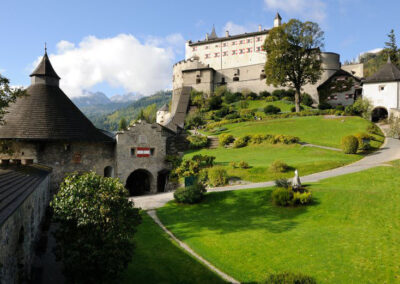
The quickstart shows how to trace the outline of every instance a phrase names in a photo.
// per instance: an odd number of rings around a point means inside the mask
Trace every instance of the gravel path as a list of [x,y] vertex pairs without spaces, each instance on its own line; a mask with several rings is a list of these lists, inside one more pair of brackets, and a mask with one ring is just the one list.
[[[397,159],[400,159],[400,140],[391,138],[386,138],[385,142],[380,149],[360,160],[354,163],[338,168],[301,177],[302,182],[316,182],[323,179],[357,172],[378,166]],[[137,207],[147,210],[155,209],[164,206],[169,201],[173,199],[173,192],[167,192],[153,195],[149,195],[131,198]],[[273,181],[267,182],[253,183],[212,188],[208,189],[208,192],[216,192],[238,190],[252,188],[267,187],[275,185]]]

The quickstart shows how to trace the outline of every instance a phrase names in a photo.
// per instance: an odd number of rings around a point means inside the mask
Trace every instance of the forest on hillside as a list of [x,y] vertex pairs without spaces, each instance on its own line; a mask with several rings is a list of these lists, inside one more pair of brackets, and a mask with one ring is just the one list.
[[82,108],[82,110],[88,117],[97,128],[104,129],[110,131],[117,131],[119,122],[123,118],[130,122],[136,118],[144,109],[147,115],[155,119],[156,111],[163,105],[169,103],[172,97],[172,91],[159,91],[153,95],[142,98],[124,107],[117,109],[108,108],[108,106],[95,106],[86,108]]

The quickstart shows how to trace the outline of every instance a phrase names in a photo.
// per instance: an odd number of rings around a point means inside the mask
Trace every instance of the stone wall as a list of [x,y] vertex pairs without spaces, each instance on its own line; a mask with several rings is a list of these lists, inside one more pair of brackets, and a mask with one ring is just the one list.
[[22,159],[32,158],[34,163],[38,163],[53,168],[51,189],[55,190],[59,185],[67,174],[75,171],[84,172],[92,170],[100,175],[104,175],[104,169],[108,166],[115,168],[114,151],[115,146],[113,143],[69,142],[12,142],[13,155],[0,154],[0,159]]
[[29,278],[30,276],[34,253],[34,242],[37,238],[39,230],[39,226],[44,216],[47,207],[49,203],[50,193],[50,179],[49,174],[40,184],[36,189],[10,217],[2,224],[0,224],[0,283],[19,283]]
[[[117,177],[125,184],[129,176],[136,170],[144,170],[151,175],[150,182],[150,193],[157,193],[157,179],[161,171],[168,171],[169,165],[164,161],[167,153],[167,139],[175,135],[174,133],[171,133],[163,127],[157,124],[150,124],[144,121],[141,121],[131,126],[128,130],[117,133],[116,156],[117,166],[116,164],[117,173]],[[138,157],[138,147],[143,148],[148,148],[152,149],[152,154],[148,157]]]

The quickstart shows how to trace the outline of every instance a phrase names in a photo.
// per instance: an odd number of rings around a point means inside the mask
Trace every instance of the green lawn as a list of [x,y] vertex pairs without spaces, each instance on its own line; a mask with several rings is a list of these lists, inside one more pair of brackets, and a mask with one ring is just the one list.
[[[260,144],[258,145],[252,145],[242,148],[226,148],[220,147],[216,149],[205,149],[187,152],[184,157],[186,160],[197,154],[216,156],[216,165],[220,165],[227,169],[229,176],[233,177],[237,177],[243,180],[255,182],[273,180],[279,177],[289,177],[293,176],[293,170],[298,169],[301,175],[305,175],[330,169],[348,164],[358,160],[363,157],[360,155],[347,155],[340,152],[311,147],[306,147],[299,145],[284,145]],[[282,160],[292,168],[284,174],[276,174],[267,169],[274,160]],[[242,160],[248,162],[251,167],[250,169],[234,169],[228,164],[233,161],[238,162]]]
[[[264,108],[268,105],[273,105],[280,108],[282,113],[283,112],[291,112],[291,108],[295,106],[294,102],[284,101],[282,100],[278,101],[268,102],[265,100],[246,100],[247,104],[248,102],[248,107],[244,108],[246,109],[255,110],[257,116],[265,117]],[[241,109],[240,106],[240,102],[237,102],[233,104],[239,109]],[[310,107],[303,105],[302,105],[304,109],[310,109]]]
[[138,227],[138,231],[135,236],[135,245],[136,243],[135,253],[132,261],[129,265],[123,276],[123,283],[226,283],[207,268],[187,254],[160,229],[147,214],[142,214],[143,220],[142,224]]
[[[258,121],[246,122],[224,125],[223,127],[228,129],[222,133],[229,133],[237,137],[248,134],[284,134],[298,136],[304,142],[320,145],[339,148],[341,140],[344,136],[361,132],[366,132],[366,129],[370,122],[360,117],[344,117],[326,118],[323,116],[312,116],[310,117],[303,117],[279,119]],[[378,147],[384,139],[382,137],[376,136],[381,142],[373,141],[372,146]],[[211,135],[216,135],[214,134],[208,133]]]
[[315,277],[319,283],[400,283],[400,194],[399,190],[400,178],[400,167],[379,167],[362,172],[324,180],[309,187],[316,201],[313,206],[293,208],[279,208],[271,204],[270,196],[272,188],[264,188],[231,192],[209,193],[201,204],[191,206],[177,205],[173,201],[157,211],[161,220],[177,237],[185,242],[198,253],[222,270],[242,282],[262,282],[268,273],[288,271],[299,272]]

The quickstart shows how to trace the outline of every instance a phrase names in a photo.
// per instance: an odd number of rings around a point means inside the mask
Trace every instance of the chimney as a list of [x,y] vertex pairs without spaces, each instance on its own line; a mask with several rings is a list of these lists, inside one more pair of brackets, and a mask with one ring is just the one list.
[[258,31],[261,32],[262,30],[262,25],[260,23],[258,26]]
[[206,35],[205,40],[208,41],[209,40],[209,36],[207,32]]
[[228,37],[229,37],[229,33],[228,29],[225,33],[225,36]]

